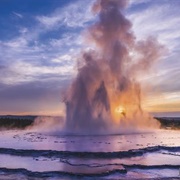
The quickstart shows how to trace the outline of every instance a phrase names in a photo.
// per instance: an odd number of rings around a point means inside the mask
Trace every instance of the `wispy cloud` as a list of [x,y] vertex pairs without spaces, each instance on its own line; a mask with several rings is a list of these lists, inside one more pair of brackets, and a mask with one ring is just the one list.
[[[179,51],[180,43],[179,39],[180,37],[180,14],[178,6],[179,1],[173,0],[169,4],[169,1],[137,1],[132,0],[129,12],[128,17],[133,23],[133,29],[138,39],[143,39],[149,36],[153,36],[157,38],[159,42],[165,46],[168,51],[162,59],[157,63],[155,71],[151,74],[148,74],[146,80],[146,84],[152,84],[155,89],[159,89],[159,91],[166,93],[172,93],[180,90],[180,85],[178,80],[180,69],[179,57],[180,55]],[[137,3],[144,8],[138,8]],[[154,89],[154,96],[156,92]]]
[[45,16],[45,15],[38,16],[36,17],[39,22],[48,30],[55,28],[60,28],[58,27],[66,26],[71,28],[75,28],[82,27],[86,26],[89,21],[92,20],[91,5],[94,1],[91,1],[86,0],[82,1],[77,1],[76,3],[72,3],[67,6],[63,8],[57,8],[54,12],[50,14]]
[[[177,39],[180,35],[179,29],[180,27],[179,8],[175,4],[165,3],[156,4],[151,3],[153,4],[149,4],[147,8],[142,9],[137,12],[133,12],[128,15],[129,19],[133,22],[133,29],[139,39],[146,37],[149,35],[156,36],[159,40],[161,43],[165,44],[168,48],[172,50],[178,45]],[[173,10],[173,15],[172,13]]]
[[11,12],[16,16],[17,16],[17,17],[22,19],[23,17],[23,15],[19,13],[15,12]]
[[[92,15],[90,11],[90,4],[94,2],[84,1],[77,1],[76,3],[72,3],[67,6],[60,8],[55,9],[53,12],[47,15],[39,15],[34,17],[37,23],[31,25],[31,27],[24,27],[20,26],[19,31],[20,35],[13,38],[5,40],[0,42],[0,47],[1,49],[0,54],[1,64],[4,63],[8,67],[6,70],[9,74],[1,78],[1,82],[7,84],[12,84],[21,83],[29,81],[37,80],[46,74],[46,76],[59,76],[60,79],[65,76],[70,77],[73,73],[73,67],[75,63],[75,57],[77,53],[78,53],[83,41],[80,35],[83,26],[84,26],[92,19]],[[60,33],[60,37],[51,37],[48,32],[56,31],[56,33]],[[76,28],[81,27],[81,28],[72,33],[69,28]],[[20,18],[24,18],[21,14],[14,12],[12,13]],[[61,33],[61,29],[57,30],[59,28],[63,27],[66,26],[66,27]],[[41,38],[42,36],[46,36],[42,39]]]
[[0,82],[6,84],[13,85],[21,83],[25,83],[35,81],[47,81],[53,78],[57,79],[60,81],[63,79],[68,77],[69,79],[69,75],[73,75],[75,72],[72,66],[68,63],[66,63],[67,59],[66,58],[61,59],[63,58],[57,60],[61,61],[59,60],[66,62],[58,66],[48,66],[38,65],[38,63],[33,62],[17,61],[13,62],[7,67],[2,67],[0,73]]
[[[82,33],[86,28],[86,27],[95,21],[96,19],[91,12],[91,4],[95,1],[83,0],[77,0],[57,8],[50,12],[32,14],[27,21],[25,14],[23,12],[14,10],[12,13],[16,20],[13,25],[8,25],[15,31],[14,26],[18,30],[14,36],[7,36],[7,38],[2,37],[0,41],[0,94],[1,98],[3,95],[1,91],[4,87],[8,87],[11,89],[5,91],[8,93],[12,92],[13,87],[17,87],[16,92],[18,92],[18,88],[26,89],[25,85],[31,88],[31,85],[39,84],[40,89],[34,89],[34,93],[39,93],[44,88],[51,87],[47,90],[50,91],[57,87],[58,81],[62,86],[68,82],[76,73],[76,69],[74,69],[76,62],[76,58],[82,47],[87,45],[83,43]],[[132,22],[133,26],[133,30],[138,39],[143,39],[149,36],[154,36],[158,38],[158,40],[168,48],[168,54],[157,64],[156,69],[152,74],[148,74],[144,79],[144,84],[153,84],[154,89],[158,88],[167,96],[176,93],[179,99],[179,91],[180,85],[178,80],[180,69],[179,57],[180,37],[180,14],[177,0],[165,1],[161,0],[157,1],[145,0],[130,0],[130,5],[127,9],[127,16]],[[26,23],[20,23],[20,19]]]

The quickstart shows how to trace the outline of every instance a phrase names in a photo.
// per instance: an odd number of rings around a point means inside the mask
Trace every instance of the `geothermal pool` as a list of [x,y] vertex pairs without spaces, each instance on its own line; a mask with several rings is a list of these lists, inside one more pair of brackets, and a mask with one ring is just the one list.
[[9,130],[0,132],[0,175],[1,179],[49,179],[114,179],[131,179],[152,178],[157,179],[166,178],[170,179],[179,177],[180,161],[180,135],[179,131],[171,130],[158,130],[154,132],[129,134],[113,135],[85,136],[50,135],[47,133],[43,133],[26,130]]

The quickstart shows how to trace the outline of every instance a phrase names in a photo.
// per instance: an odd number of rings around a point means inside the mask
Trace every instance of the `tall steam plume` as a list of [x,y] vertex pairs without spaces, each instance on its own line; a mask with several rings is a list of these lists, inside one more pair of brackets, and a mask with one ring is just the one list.
[[95,133],[116,128],[117,129],[125,129],[129,127],[138,127],[153,126],[157,123],[151,119],[141,108],[141,86],[137,79],[137,77],[140,73],[147,72],[155,61],[161,56],[163,47],[153,38],[148,38],[147,40],[137,41],[131,29],[133,24],[123,15],[123,11],[127,4],[127,0],[97,0],[92,8],[93,13],[98,14],[98,21],[90,27],[88,29],[86,37],[89,44],[91,44],[93,48],[82,53],[81,58],[78,63],[78,73],[67,94],[65,99],[66,107],[66,127],[72,132],[78,132]]

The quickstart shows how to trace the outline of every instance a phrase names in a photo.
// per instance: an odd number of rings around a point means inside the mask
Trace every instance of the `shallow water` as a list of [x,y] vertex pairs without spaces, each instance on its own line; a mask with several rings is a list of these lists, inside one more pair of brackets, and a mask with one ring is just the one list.
[[0,177],[12,179],[11,177],[24,179],[28,179],[29,177],[41,179],[67,179],[78,178],[92,179],[96,178],[101,179],[131,179],[150,178],[179,177],[180,159],[180,135],[179,131],[167,130],[160,130],[155,132],[120,135],[87,136],[74,136],[50,135],[43,133],[24,131],[16,131],[10,130],[8,131],[1,131],[0,136]]

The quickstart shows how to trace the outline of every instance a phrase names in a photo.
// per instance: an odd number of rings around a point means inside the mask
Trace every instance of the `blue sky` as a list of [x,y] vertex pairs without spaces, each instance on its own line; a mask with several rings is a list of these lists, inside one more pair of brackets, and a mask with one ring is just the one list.
[[[87,47],[84,43],[83,34],[88,26],[95,22],[97,17],[91,13],[91,6],[95,0],[0,0],[0,96],[0,114],[61,114],[64,108],[61,102],[61,96],[76,74],[76,60],[83,47]],[[180,50],[180,0],[130,0],[129,5],[125,11],[127,18],[130,19],[133,25],[133,31],[138,39],[143,39],[149,36],[155,36],[167,49],[167,53],[156,65],[151,73],[144,76],[141,80],[145,85],[151,84],[151,88],[147,95],[144,107],[150,111],[180,111]]]

